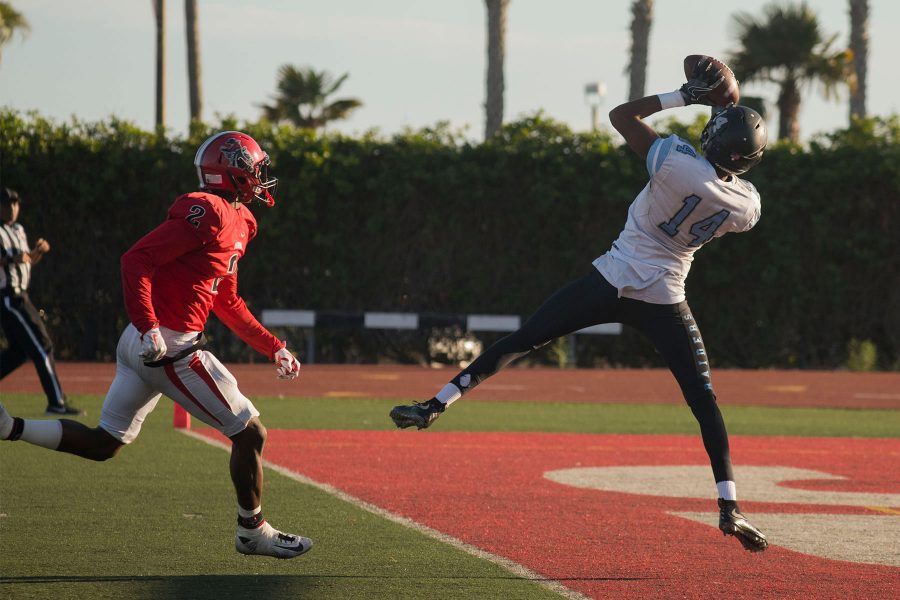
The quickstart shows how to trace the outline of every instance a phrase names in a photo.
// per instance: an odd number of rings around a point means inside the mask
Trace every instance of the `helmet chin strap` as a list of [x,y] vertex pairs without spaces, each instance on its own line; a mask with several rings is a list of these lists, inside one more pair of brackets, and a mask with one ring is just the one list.
[[268,207],[271,207],[275,205],[275,199],[271,195],[266,188],[260,188],[260,193],[254,192],[256,199],[260,202],[264,204]]

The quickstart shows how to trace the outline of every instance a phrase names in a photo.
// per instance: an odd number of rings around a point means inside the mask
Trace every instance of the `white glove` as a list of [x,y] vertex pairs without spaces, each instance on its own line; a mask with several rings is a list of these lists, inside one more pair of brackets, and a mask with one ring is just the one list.
[[278,378],[291,380],[297,378],[300,373],[300,363],[292,353],[287,350],[286,346],[275,353],[274,357],[278,376]]
[[142,347],[139,355],[143,362],[152,362],[160,359],[164,357],[167,351],[167,347],[159,328],[152,328],[141,336]]

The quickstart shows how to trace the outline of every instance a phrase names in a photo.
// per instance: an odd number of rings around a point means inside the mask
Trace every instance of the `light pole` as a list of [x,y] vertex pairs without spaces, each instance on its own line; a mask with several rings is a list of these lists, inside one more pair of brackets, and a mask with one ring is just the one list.
[[606,94],[606,85],[602,82],[592,82],[586,84],[584,88],[584,94],[586,103],[590,106],[591,112],[591,127],[592,131],[597,131],[599,127],[599,109],[602,104]]

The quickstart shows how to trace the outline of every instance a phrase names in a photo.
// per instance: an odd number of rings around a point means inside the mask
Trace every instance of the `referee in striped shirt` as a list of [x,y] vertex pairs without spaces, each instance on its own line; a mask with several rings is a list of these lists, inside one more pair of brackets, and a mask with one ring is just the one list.
[[0,321],[8,346],[0,354],[0,380],[23,364],[28,357],[33,361],[48,400],[46,415],[79,415],[84,413],[68,404],[60,386],[55,367],[52,344],[40,314],[30,300],[27,291],[33,266],[39,262],[50,247],[45,239],[38,239],[33,250],[29,249],[24,228],[17,220],[20,208],[20,198],[14,190],[3,187],[0,191],[0,282]]

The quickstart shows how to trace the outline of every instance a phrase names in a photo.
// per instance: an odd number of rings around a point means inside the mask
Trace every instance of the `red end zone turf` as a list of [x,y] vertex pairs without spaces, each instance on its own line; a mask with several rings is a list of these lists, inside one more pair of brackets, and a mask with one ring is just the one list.
[[[816,491],[810,503],[774,501],[764,493],[765,478],[743,483],[738,469],[738,492],[743,510],[768,534],[772,545],[764,555],[748,555],[737,542],[700,521],[715,522],[714,485],[699,438],[689,436],[341,431],[293,431],[269,429],[266,460],[509,559],[594,598],[896,598],[900,578],[900,524],[900,475],[896,467],[900,451],[900,440],[732,437],[732,454],[739,466],[753,466],[758,474],[784,467],[822,472],[822,479],[769,486],[776,489]],[[547,473],[591,468],[594,476],[576,484],[549,480]],[[666,497],[685,477],[695,481],[696,497]],[[650,492],[630,493],[600,489],[617,476],[619,489],[649,484]],[[675,477],[668,483],[652,479],[670,471]],[[844,560],[822,558],[836,551]],[[767,497],[769,501],[752,501],[753,496]]]

